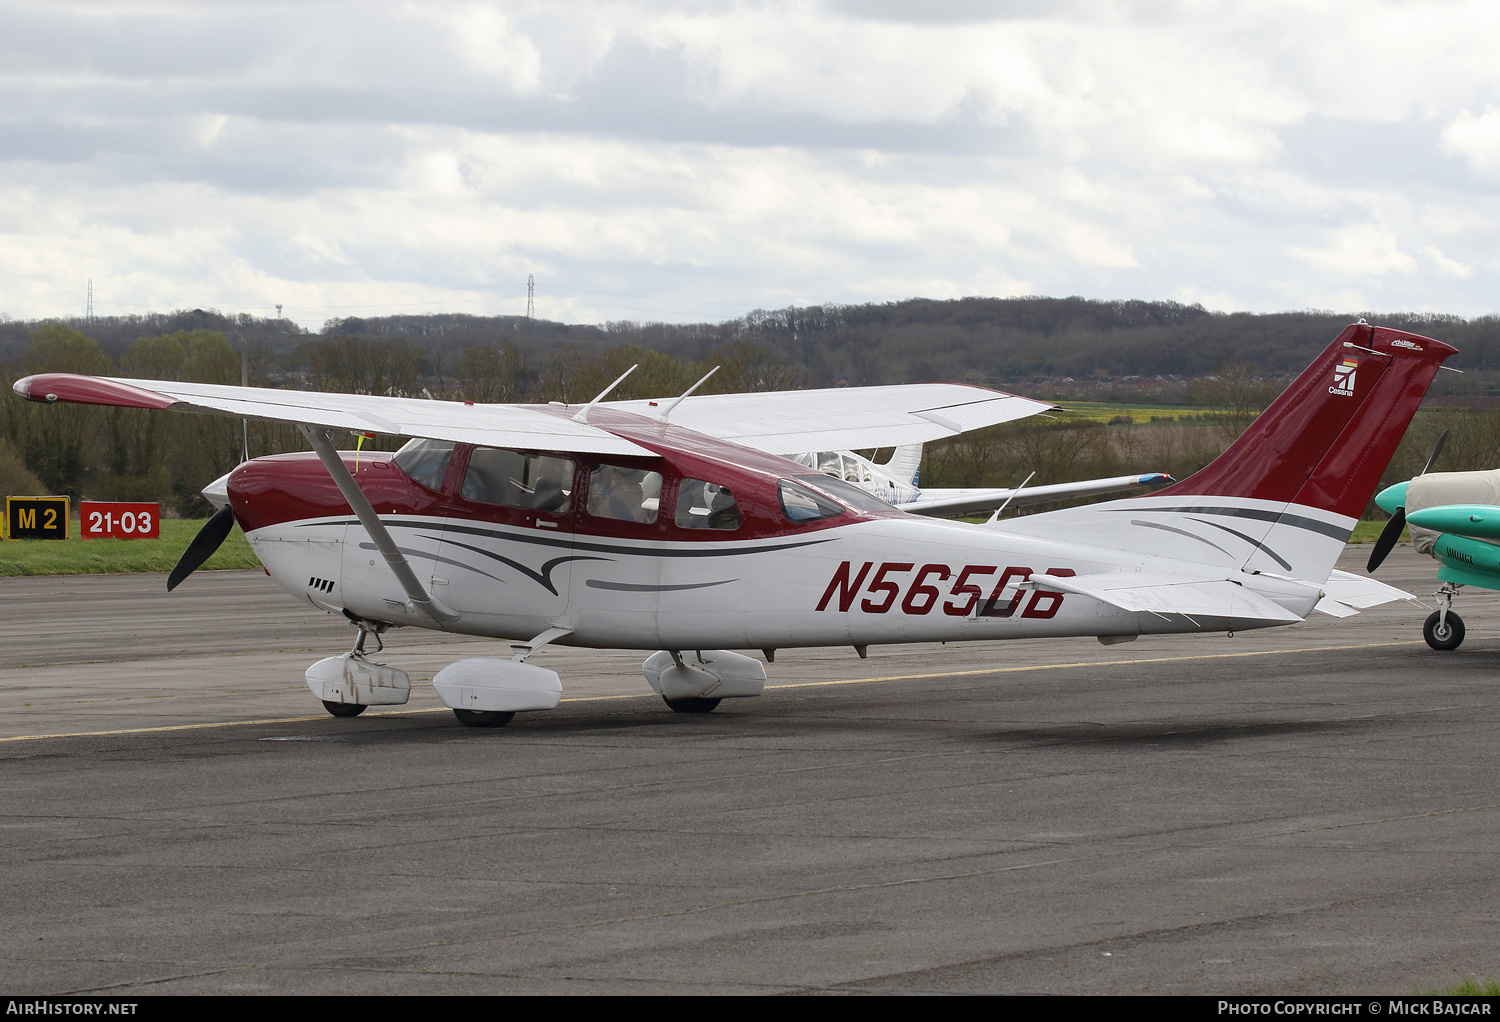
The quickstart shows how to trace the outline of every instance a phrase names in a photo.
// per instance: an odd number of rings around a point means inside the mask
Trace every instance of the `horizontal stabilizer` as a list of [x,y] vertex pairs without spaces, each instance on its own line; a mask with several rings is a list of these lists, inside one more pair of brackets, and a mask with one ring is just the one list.
[[1127,611],[1152,613],[1160,616],[1181,615],[1194,619],[1205,618],[1285,624],[1300,622],[1302,618],[1264,596],[1228,579],[1192,579],[1174,575],[1115,574],[1061,578],[1049,575],[1033,575],[1023,587],[1064,592],[1086,596]]
[[1337,617],[1350,616],[1324,605],[1334,604],[1347,609],[1351,613],[1398,600],[1416,600],[1415,595],[1371,578],[1336,569],[1322,587],[1326,595],[1315,609]]

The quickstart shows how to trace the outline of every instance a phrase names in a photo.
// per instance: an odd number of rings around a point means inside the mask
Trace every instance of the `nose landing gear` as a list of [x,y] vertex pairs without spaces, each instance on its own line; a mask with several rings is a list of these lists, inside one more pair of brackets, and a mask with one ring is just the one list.
[[1465,634],[1465,627],[1462,618],[1451,610],[1452,601],[1459,587],[1451,582],[1445,582],[1435,594],[1439,608],[1426,619],[1423,628],[1424,639],[1431,648],[1444,651],[1456,649],[1463,641]]

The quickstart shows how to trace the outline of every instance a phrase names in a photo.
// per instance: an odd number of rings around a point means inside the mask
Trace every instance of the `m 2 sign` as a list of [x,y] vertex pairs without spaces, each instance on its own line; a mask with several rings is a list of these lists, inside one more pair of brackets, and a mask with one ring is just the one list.
[[6,497],[6,534],[10,540],[33,539],[62,540],[68,539],[69,501],[68,496],[46,496],[42,497]]
[[80,531],[83,539],[108,538],[132,539],[159,538],[159,505],[155,503],[139,503],[83,501],[80,505]]

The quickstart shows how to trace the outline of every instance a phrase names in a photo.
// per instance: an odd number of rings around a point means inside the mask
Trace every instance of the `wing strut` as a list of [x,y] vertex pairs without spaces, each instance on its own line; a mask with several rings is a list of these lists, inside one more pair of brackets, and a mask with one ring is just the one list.
[[412,604],[440,624],[454,622],[459,616],[423,587],[404,556],[349,472],[330,440],[328,431],[300,423],[296,426],[307,438],[327,470],[402,586]]

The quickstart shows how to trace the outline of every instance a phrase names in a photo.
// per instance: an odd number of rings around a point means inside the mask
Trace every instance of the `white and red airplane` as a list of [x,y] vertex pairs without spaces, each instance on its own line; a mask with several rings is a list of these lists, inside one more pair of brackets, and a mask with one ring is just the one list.
[[[1450,346],[1436,340],[1362,323],[1349,326],[1223,455],[1189,479],[1155,493],[976,526],[911,515],[780,454],[920,443],[1034,412],[1045,405],[977,387],[922,385],[545,406],[508,406],[47,374],[17,380],[15,392],[30,400],[181,410],[297,423],[316,452],[248,460],[227,476],[224,507],[199,534],[168,581],[173,587],[213,551],[237,521],[268,573],[297,598],[349,618],[360,630],[353,650],[310,667],[307,685],[336,716],[408,700],[408,675],[365,657],[366,638],[401,624],[512,640],[513,657],[462,659],[433,677],[438,695],[466,725],[498,726],[520,711],[553,709],[562,695],[558,674],[525,661],[544,644],[655,650],[642,667],[651,686],[678,712],[710,712],[721,699],[761,695],[766,677],[761,660],[731,651],[850,645],[863,655],[868,644],[1075,636],[1119,643],[1146,634],[1239,630],[1295,623],[1316,609],[1339,616],[1410,594],[1333,568],[1336,559]],[[340,453],[332,437],[347,430],[416,437],[394,455]]]

